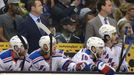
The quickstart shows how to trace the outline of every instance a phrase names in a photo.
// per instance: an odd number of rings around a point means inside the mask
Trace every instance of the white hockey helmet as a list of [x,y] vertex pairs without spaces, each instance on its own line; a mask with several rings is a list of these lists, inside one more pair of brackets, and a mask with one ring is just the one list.
[[112,33],[115,33],[116,32],[116,28],[114,26],[110,25],[106,24],[108,25],[102,25],[99,29],[99,33],[102,38],[104,38],[105,35],[109,35],[111,39],[112,36]]
[[[15,49],[16,45],[19,49],[20,48],[23,46],[24,48],[24,46],[21,40],[20,39],[17,35],[16,35],[12,37],[9,42],[10,42],[11,47],[13,50],[17,50]],[[22,37],[24,41],[27,45],[28,47],[28,43],[25,37],[24,36],[20,36]]]
[[102,47],[103,49],[104,45],[104,42],[101,38],[97,37],[90,37],[87,41],[87,48],[91,50],[91,47],[93,47],[97,48]]
[[[49,51],[50,49],[50,37],[48,36],[42,36],[39,41],[39,44],[40,48],[44,49],[43,48],[44,44],[46,44],[48,48]],[[56,43],[56,40],[53,36],[52,39],[52,44]]]

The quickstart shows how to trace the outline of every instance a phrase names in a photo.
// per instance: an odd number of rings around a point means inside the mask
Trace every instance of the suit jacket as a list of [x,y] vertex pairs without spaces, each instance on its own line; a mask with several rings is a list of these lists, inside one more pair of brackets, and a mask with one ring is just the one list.
[[[100,27],[102,26],[101,20],[100,20],[99,16],[96,16],[96,17],[89,21],[86,26],[85,40],[86,42],[88,38],[92,36],[100,37],[99,32],[98,32]],[[108,18],[110,25],[112,25],[116,27],[117,27],[117,24],[115,20],[109,17]]]
[[[25,36],[28,42],[29,46],[28,54],[29,53],[30,53],[35,50],[39,48],[39,40],[42,35],[37,26],[33,19],[28,15],[21,24],[18,29],[19,34],[24,36],[24,38]],[[41,17],[41,22],[46,25],[45,22],[45,20],[44,22],[42,18]]]

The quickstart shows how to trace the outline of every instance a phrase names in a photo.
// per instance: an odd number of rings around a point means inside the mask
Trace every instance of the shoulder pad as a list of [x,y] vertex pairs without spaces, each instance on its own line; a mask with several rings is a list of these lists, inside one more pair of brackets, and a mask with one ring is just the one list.
[[1,61],[2,59],[4,63],[8,63],[6,62],[12,61],[12,57],[11,53],[12,55],[11,50],[7,50],[3,51],[0,55]]
[[29,57],[33,63],[34,64],[42,60],[43,60],[45,59],[41,56],[40,51],[41,50],[38,50],[34,51],[31,55],[30,53]]

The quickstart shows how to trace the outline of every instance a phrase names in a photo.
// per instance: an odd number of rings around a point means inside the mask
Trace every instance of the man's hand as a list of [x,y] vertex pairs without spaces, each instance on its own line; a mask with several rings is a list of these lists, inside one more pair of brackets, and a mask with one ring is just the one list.
[[98,62],[97,65],[99,71],[107,75],[114,75],[115,69],[110,66],[107,64],[103,62]]
[[84,62],[80,62],[78,63],[77,63],[75,68],[77,72],[78,71],[82,71],[85,67],[87,64]]

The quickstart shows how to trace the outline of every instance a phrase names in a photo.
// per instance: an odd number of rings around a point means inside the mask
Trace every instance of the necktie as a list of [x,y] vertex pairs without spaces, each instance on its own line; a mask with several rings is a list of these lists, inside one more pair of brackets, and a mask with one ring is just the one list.
[[103,23],[108,24],[107,22],[107,18],[105,16],[104,21],[105,22]]
[[[41,34],[42,35],[46,35],[45,31],[39,27],[40,28],[38,28]],[[37,20],[38,23],[41,23],[41,21],[39,17]]]
[[37,21],[39,23],[42,21],[38,18]]

